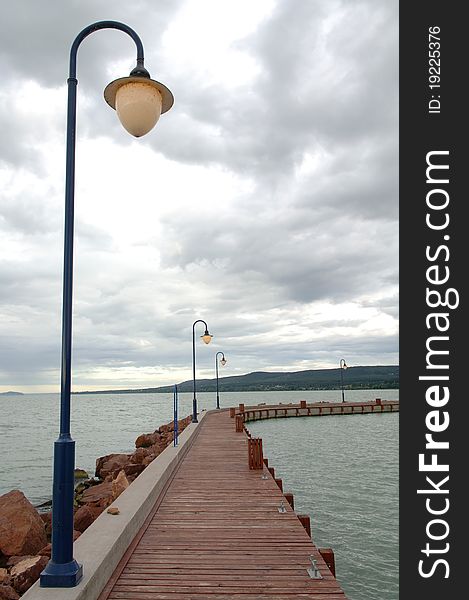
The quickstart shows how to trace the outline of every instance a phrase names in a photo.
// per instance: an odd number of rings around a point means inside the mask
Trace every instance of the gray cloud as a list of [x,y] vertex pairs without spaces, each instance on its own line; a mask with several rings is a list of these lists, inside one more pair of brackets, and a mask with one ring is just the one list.
[[[212,167],[250,184],[229,201],[220,190],[220,211],[209,211],[204,204],[204,190],[193,185],[191,207],[182,210],[174,189],[158,189],[158,172],[146,174],[167,204],[155,236],[142,235],[138,252],[123,263],[117,235],[78,212],[76,226],[74,361],[75,385],[98,385],[127,378],[125,368],[145,369],[164,383],[176,373],[190,373],[192,321],[204,317],[216,334],[213,349],[201,348],[201,369],[213,369],[213,353],[218,347],[229,353],[232,373],[274,368],[293,369],[335,364],[344,353],[353,365],[397,362],[397,335],[363,331],[368,309],[389,319],[397,319],[397,9],[397,0],[280,0],[252,33],[234,43],[233,48],[249,57],[260,70],[251,83],[229,87],[172,64],[172,59],[183,65],[192,48],[183,43],[173,58],[165,51],[164,36],[185,1],[137,2],[25,0],[9,4],[0,23],[0,132],[0,234],[3,240],[0,256],[0,385],[54,384],[59,364],[64,158],[52,159],[48,147],[64,150],[65,92],[70,44],[78,32],[90,22],[103,19],[122,20],[136,29],[144,42],[149,71],[173,90],[177,101],[173,110],[162,118],[154,135],[142,141],[142,146],[180,165]],[[105,106],[101,93],[109,78],[118,77],[116,63],[133,63],[133,43],[118,31],[91,35],[79,50],[79,140],[105,138],[130,152],[132,141],[123,134],[114,113]],[[309,319],[317,303],[353,305],[364,312]],[[18,95],[48,93],[52,103],[63,95],[63,106],[43,111]],[[109,175],[127,181],[141,174],[116,172]],[[294,344],[285,331],[294,330]]]

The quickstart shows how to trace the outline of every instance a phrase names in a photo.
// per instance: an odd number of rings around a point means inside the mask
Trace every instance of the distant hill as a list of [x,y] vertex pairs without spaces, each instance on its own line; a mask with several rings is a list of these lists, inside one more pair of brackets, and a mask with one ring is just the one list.
[[11,391],[6,391],[8,392],[0,392],[0,396],[18,396],[25,395],[21,392]]
[[[309,370],[293,372],[254,372],[244,375],[219,378],[219,391],[241,392],[248,391],[295,391],[340,389],[340,368],[332,369]],[[390,389],[399,387],[399,366],[358,366],[348,368],[344,373],[344,389]],[[107,390],[96,392],[76,392],[79,393],[167,393],[173,391],[173,385],[152,388],[113,390]],[[197,390],[201,392],[211,392],[216,390],[216,379],[197,379]],[[192,390],[192,379],[178,384],[178,392],[188,392]]]

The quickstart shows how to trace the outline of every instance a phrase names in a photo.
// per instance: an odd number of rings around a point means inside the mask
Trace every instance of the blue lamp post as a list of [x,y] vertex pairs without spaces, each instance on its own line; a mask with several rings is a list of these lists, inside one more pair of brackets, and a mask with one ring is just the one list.
[[137,64],[128,77],[120,78],[107,86],[104,93],[106,102],[115,109],[124,128],[137,138],[149,132],[157,122],[161,114],[169,110],[173,103],[172,93],[162,84],[151,79],[144,65],[144,54],[142,42],[136,33],[127,25],[113,21],[101,21],[90,25],[80,32],[71,46],[68,86],[66,157],[65,209],[62,331],[60,435],[54,445],[54,461],[52,515],[52,542],[51,559],[40,576],[40,587],[75,587],[83,576],[82,566],[73,558],[73,518],[75,443],[71,438],[70,427],[71,363],[72,335],[73,244],[74,222],[75,143],[76,131],[76,98],[77,94],[76,63],[78,47],[88,35],[101,29],[117,29],[129,35],[135,43],[137,51]]
[[342,401],[343,402],[345,402],[344,393],[344,386],[343,375],[343,371],[348,368],[346,363],[344,359],[341,359],[340,362],[341,383]]
[[216,408],[220,410],[219,395],[219,385],[218,366],[218,356],[222,354],[222,357],[220,361],[220,363],[223,367],[225,365],[227,361],[225,357],[223,352],[219,351],[220,352],[217,352],[215,356],[216,372],[216,394],[217,404]]
[[203,320],[199,319],[194,322],[192,328],[192,355],[193,377],[193,410],[192,423],[198,423],[197,412],[196,385],[195,356],[195,327],[197,323],[203,323],[205,326],[205,332],[201,337],[205,344],[209,344],[213,336],[209,333],[207,323]]

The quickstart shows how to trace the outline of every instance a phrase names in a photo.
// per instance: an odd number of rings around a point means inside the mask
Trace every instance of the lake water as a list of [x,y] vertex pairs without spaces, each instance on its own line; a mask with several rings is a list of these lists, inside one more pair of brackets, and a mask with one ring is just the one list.
[[[249,423],[250,433],[263,438],[265,455],[284,483],[284,490],[294,492],[296,512],[310,514],[313,540],[319,547],[332,547],[335,553],[337,576],[350,600],[398,600],[398,414],[385,414],[292,418]],[[36,394],[13,397],[0,395],[0,495],[14,489],[21,489],[34,505],[51,499],[53,444],[58,435],[59,399],[58,394]],[[133,452],[137,435],[153,431],[160,425],[172,420],[173,402],[172,394],[85,394],[72,396],[72,436],[76,443],[76,465],[93,476],[96,458],[114,452]],[[232,406],[243,402],[247,404],[310,401],[341,401],[340,391],[316,391],[312,392],[255,392],[221,393],[221,406]],[[346,401],[385,400],[398,399],[398,390],[346,390]],[[180,394],[179,416],[184,417],[192,412],[192,393]],[[200,410],[215,408],[215,393],[198,393],[198,402]]]

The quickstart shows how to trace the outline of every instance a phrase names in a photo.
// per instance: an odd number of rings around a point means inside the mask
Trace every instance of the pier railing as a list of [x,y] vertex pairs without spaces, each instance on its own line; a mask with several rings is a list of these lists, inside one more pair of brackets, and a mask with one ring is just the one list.
[[251,421],[275,418],[313,416],[344,415],[395,412],[399,412],[399,400],[384,401],[379,398],[374,401],[362,402],[346,402],[348,403],[326,402],[308,403],[304,400],[296,404],[260,405],[247,407],[243,404],[239,404],[238,409],[230,409],[230,416],[235,418],[236,426],[236,431],[243,431],[243,424]]

